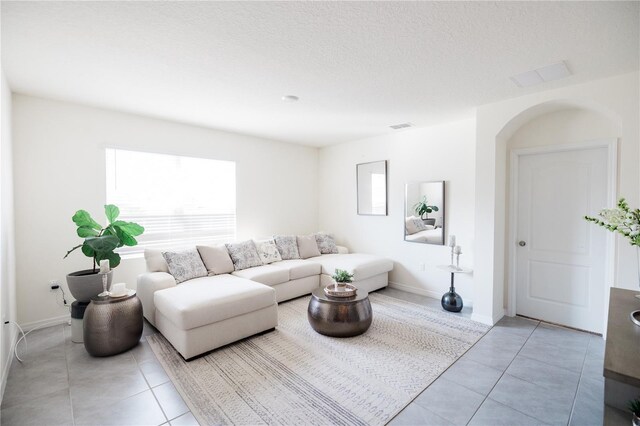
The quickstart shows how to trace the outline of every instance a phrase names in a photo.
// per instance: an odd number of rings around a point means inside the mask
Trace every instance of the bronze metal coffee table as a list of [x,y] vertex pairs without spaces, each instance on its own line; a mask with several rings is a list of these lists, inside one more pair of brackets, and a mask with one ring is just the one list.
[[315,331],[321,334],[334,337],[349,337],[359,335],[367,331],[371,324],[372,320],[372,310],[367,292],[359,290],[355,296],[347,298],[330,297],[325,294],[324,289],[318,288],[312,292],[311,298],[308,308],[308,319],[311,326]]

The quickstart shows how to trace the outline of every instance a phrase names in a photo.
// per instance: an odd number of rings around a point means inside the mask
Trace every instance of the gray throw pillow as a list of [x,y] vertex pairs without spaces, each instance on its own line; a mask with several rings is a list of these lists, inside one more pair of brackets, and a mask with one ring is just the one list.
[[317,245],[316,240],[314,234],[306,236],[296,236],[299,254],[302,259],[306,259],[311,257],[320,256],[320,252]]
[[234,266],[227,249],[225,245],[210,246],[198,246],[196,247],[210,276],[221,274],[230,273],[234,271]]
[[263,264],[257,251],[255,244],[252,240],[243,241],[243,242],[227,244],[225,245],[233,262],[235,271],[240,270],[263,265]]
[[334,239],[331,235],[324,233],[316,233],[315,237],[318,248],[321,254],[337,254],[338,250]]
[[264,240],[254,241],[259,255],[264,265],[283,260],[273,239],[267,239],[269,240]]
[[274,240],[280,254],[283,260],[298,259],[300,258],[298,250],[297,241],[296,236],[274,236]]
[[207,271],[197,250],[194,248],[176,252],[163,252],[162,255],[167,263],[169,272],[175,279],[177,284],[192,279],[207,276]]

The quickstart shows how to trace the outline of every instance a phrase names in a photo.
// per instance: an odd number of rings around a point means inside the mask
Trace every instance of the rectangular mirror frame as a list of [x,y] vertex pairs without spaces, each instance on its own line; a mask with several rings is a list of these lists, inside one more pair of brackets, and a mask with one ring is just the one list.
[[[405,184],[404,210],[403,223],[403,237],[404,241],[412,243],[428,244],[439,245],[445,245],[446,227],[446,210],[445,187],[445,181],[417,181],[415,182],[410,182]],[[442,184],[442,229],[441,242],[438,243],[425,241],[415,241],[407,239],[406,223],[406,219],[409,213],[408,209],[408,193],[409,185],[415,185],[424,184],[427,183]]]
[[[356,164],[356,183],[357,201],[356,199],[357,207],[357,214],[365,216],[388,216],[388,188],[387,165],[387,160],[378,161]],[[361,190],[360,173],[360,168],[369,165],[381,164],[382,163],[384,167],[384,182],[385,186],[384,201],[384,213],[373,213],[361,212],[360,203],[361,199],[360,188]]]

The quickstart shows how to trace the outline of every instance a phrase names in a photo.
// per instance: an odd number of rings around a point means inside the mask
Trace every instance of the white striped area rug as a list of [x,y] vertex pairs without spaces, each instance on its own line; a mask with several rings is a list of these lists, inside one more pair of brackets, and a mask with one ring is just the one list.
[[372,292],[370,296],[373,312],[373,323],[365,334],[350,338],[332,338],[321,335],[312,330],[307,320],[308,296],[279,304],[279,325],[275,331],[247,339],[214,351],[187,363],[160,334],[147,337],[150,345],[198,421],[203,425],[233,424],[244,425],[382,425],[389,421],[488,331],[489,327],[462,317]]

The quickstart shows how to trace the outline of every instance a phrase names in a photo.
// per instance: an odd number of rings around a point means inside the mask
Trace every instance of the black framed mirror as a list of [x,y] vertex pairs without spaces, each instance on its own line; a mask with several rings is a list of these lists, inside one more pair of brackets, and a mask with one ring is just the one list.
[[405,189],[404,240],[410,242],[428,244],[444,245],[445,227],[445,181],[433,181],[431,182],[418,182],[406,184]]
[[388,211],[387,204],[387,160],[358,164],[356,165],[357,183],[357,215],[363,215],[386,216]]

